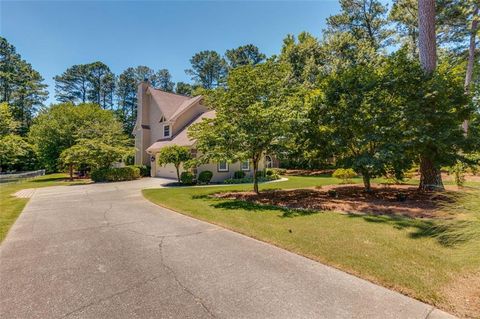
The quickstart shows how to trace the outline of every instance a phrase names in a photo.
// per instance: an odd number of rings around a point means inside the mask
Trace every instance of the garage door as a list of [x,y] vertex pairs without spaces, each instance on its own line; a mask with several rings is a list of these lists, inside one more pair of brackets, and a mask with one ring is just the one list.
[[[176,170],[174,165],[172,164],[168,164],[164,166],[157,166],[156,176],[158,177],[171,178],[177,179]],[[180,172],[182,171],[180,168]]]

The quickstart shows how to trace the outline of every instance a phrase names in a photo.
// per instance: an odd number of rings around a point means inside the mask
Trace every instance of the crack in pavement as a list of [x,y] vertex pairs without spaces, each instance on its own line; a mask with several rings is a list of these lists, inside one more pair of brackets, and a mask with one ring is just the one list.
[[135,289],[147,284],[161,277],[161,273],[146,280],[137,283],[129,287],[100,299],[99,299],[88,304],[77,308],[59,317],[60,318],[65,318],[70,316],[81,311],[89,308],[96,305],[120,295],[121,295]]
[[160,261],[163,267],[168,270],[171,274],[176,283],[180,286],[180,288],[192,296],[196,303],[200,305],[209,315],[210,317],[215,318],[217,318],[216,317],[210,309],[206,306],[204,302],[201,298],[197,296],[189,289],[179,280],[177,275],[173,269],[165,263],[164,259],[163,246],[166,237],[162,237],[158,246],[159,246],[160,254]]
[[180,238],[185,237],[194,236],[206,233],[213,232],[221,231],[224,229],[218,228],[213,228],[215,229],[210,229],[202,231],[195,232],[183,234],[160,235],[148,234],[140,232],[135,230],[129,229],[125,229],[125,231],[126,231],[144,236],[158,239],[169,238],[171,237],[176,238]]

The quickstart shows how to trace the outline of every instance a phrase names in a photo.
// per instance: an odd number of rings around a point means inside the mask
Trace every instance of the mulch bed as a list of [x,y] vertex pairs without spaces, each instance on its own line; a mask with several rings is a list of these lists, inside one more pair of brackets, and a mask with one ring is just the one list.
[[376,185],[372,187],[372,192],[368,193],[364,191],[363,187],[356,185],[332,185],[319,188],[284,190],[275,190],[263,191],[258,195],[253,192],[233,192],[217,193],[212,196],[219,198],[241,200],[263,205],[272,205],[281,207],[311,210],[325,210],[384,215],[399,215],[417,218],[445,218],[449,216],[439,210],[443,205],[455,202],[451,191],[441,192],[421,192],[415,187],[404,185],[384,186]]

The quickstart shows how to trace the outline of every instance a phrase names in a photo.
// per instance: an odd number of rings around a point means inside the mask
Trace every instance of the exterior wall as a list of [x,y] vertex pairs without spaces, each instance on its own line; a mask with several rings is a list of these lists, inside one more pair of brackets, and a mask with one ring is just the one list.
[[135,138],[135,145],[136,149],[135,158],[135,164],[140,165],[149,165],[149,156],[145,150],[151,145],[150,141],[149,116],[149,98],[147,94],[148,84],[144,82],[139,85],[137,94],[138,98],[137,107],[137,116],[136,131],[134,132]]
[[163,125],[168,123],[169,122],[164,122],[160,123],[159,120],[160,121],[163,115],[159,108],[154,100],[155,99],[150,99],[150,115],[149,122],[151,134],[151,138],[150,143],[147,147],[147,148],[152,144],[159,140],[159,139],[163,139]]
[[[217,163],[213,163],[203,164],[197,167],[197,177],[200,172],[210,170],[213,174],[211,182],[216,183],[222,182],[226,179],[233,178],[235,172],[241,170],[241,162],[236,162],[234,163],[229,163],[229,168],[228,172],[224,172],[218,171]],[[160,166],[157,164],[157,157],[155,156],[156,159],[154,163],[151,163],[151,168],[152,176],[161,177],[173,178],[177,179],[175,167],[171,163],[164,166]],[[245,172],[247,177],[253,177],[253,166],[254,165],[250,164],[250,170]],[[263,158],[259,163],[259,170],[265,169],[265,159]],[[180,166],[180,174],[185,170]]]

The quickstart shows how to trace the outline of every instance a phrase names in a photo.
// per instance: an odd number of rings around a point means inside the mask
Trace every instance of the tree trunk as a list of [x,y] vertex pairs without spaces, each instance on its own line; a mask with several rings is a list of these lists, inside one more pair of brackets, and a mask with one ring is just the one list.
[[[466,94],[470,94],[471,81],[472,81],[474,65],[475,58],[476,40],[476,35],[478,26],[478,22],[477,18],[478,14],[478,10],[479,10],[477,1],[474,4],[474,8],[472,16],[472,23],[470,33],[469,55],[468,58],[466,74],[465,79],[465,83],[464,85]],[[465,120],[462,126],[466,134],[468,131],[468,120]]]
[[370,175],[367,173],[363,172],[362,174],[363,184],[364,182],[364,187],[366,192],[370,192],[372,191],[371,188]]
[[259,194],[258,181],[258,175],[257,177],[258,169],[258,161],[260,161],[256,158],[255,158],[252,160],[253,164],[253,174],[254,188],[254,192],[257,194]]
[[[435,71],[437,59],[436,52],[436,41],[435,18],[435,0],[418,0],[418,4],[419,42],[419,56],[421,64],[425,74],[430,75]],[[435,164],[432,158],[421,153],[420,160],[420,175],[421,173],[419,189],[428,190],[432,189],[439,190],[443,190],[444,188],[439,168]]]
[[73,164],[69,164],[69,169],[70,181],[73,181]]
[[418,0],[418,12],[419,34],[418,43],[419,41],[419,55],[421,64],[425,72],[429,74],[435,70],[437,57],[436,54],[436,42],[435,19],[435,0]]
[[431,191],[440,190],[440,191],[444,190],[444,186],[442,181],[441,172],[439,168],[435,166],[434,161],[427,156],[421,156],[420,167],[420,171],[421,173],[419,189],[425,191]]
[[177,177],[178,183],[179,183],[181,182],[180,177],[179,169],[179,165],[175,165]]

